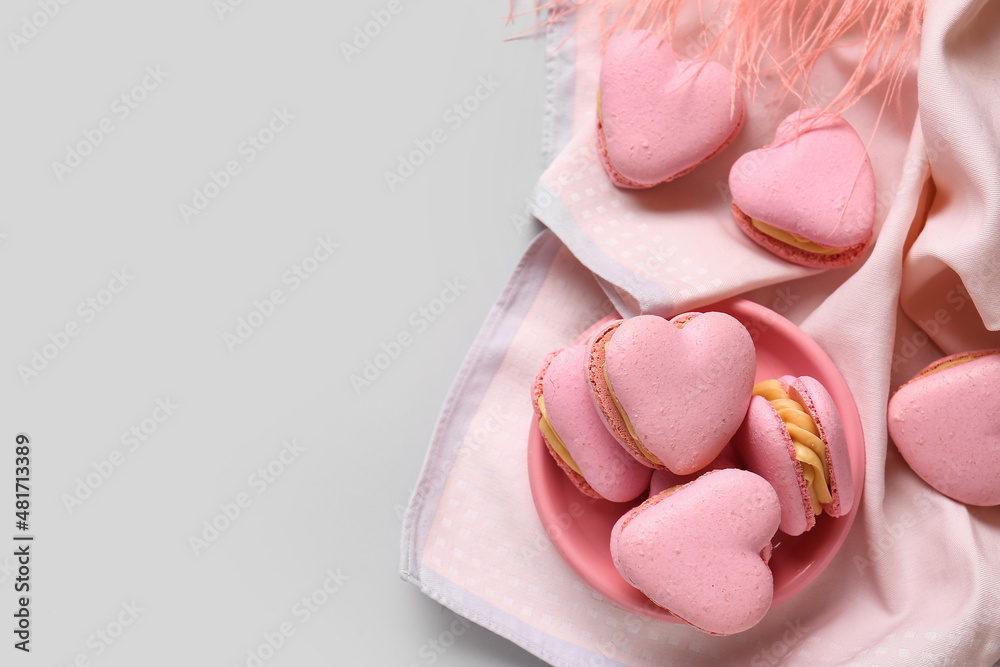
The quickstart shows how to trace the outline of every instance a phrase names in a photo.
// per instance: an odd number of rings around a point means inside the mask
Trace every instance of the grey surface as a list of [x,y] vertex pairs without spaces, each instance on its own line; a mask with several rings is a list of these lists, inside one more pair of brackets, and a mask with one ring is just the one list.
[[[220,17],[211,0],[165,3],[14,1],[3,8],[3,27],[16,34],[44,6],[59,8],[25,44],[0,46],[4,82],[0,288],[0,411],[6,445],[0,458],[0,489],[12,486],[14,434],[32,437],[33,651],[27,656],[2,647],[14,664],[160,665],[242,665],[285,622],[295,630],[263,665],[530,665],[543,663],[481,628],[456,626],[456,617],[398,578],[400,515],[416,478],[441,404],[471,341],[535,230],[513,225],[539,175],[544,80],[543,41],[501,41],[519,29],[504,26],[507,2],[399,3],[400,12],[348,63],[340,47],[390,2],[317,3],[246,0]],[[393,193],[383,175],[438,127],[448,139]],[[240,170],[204,211],[185,222],[179,209],[232,159]],[[285,299],[243,344],[228,347],[224,336],[277,288]],[[359,395],[349,379],[402,333],[412,341]],[[115,128],[61,182],[52,166],[105,120]],[[189,541],[242,494],[250,502],[210,546],[196,554]],[[241,143],[268,123],[277,107],[295,117],[253,161]],[[340,245],[300,286],[286,273],[313,251],[318,236]],[[445,112],[480,87],[481,77],[500,84],[459,127]],[[65,498],[113,457],[122,463],[70,512]],[[278,458],[287,439],[304,448],[266,485],[254,472]],[[117,99],[142,83],[148,68],[166,73],[127,113]],[[448,281],[466,286],[433,322],[419,324]],[[98,638],[132,602],[142,611],[109,645]],[[0,557],[0,610],[9,615],[15,605],[8,560]],[[328,583],[334,592],[306,618],[299,601]],[[36,351],[52,356],[36,376],[21,377]],[[137,444],[122,432],[145,425],[151,434]],[[179,406],[158,424],[157,399]],[[86,305],[87,298],[109,301],[100,312]],[[0,540],[10,546],[13,527],[4,527]],[[4,491],[0,506],[12,506],[13,493]]]

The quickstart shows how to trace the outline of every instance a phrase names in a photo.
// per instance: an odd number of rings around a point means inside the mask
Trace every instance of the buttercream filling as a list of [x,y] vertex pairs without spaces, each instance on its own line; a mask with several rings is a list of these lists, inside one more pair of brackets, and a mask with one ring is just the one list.
[[540,414],[539,426],[544,436],[558,456],[573,470],[582,476],[582,472],[570,454],[563,441],[557,433],[551,423],[548,417],[544,402],[544,397],[540,395],[537,402]]
[[[624,409],[617,398],[611,386],[610,380],[608,378],[606,364],[603,369],[605,382],[612,399],[618,411],[625,423],[630,436],[643,456],[655,465],[659,466],[663,466],[662,462],[654,455],[646,449],[637,435]],[[607,342],[604,349],[607,350]]]
[[830,255],[840,253],[847,249],[841,248],[834,248],[821,245],[800,236],[774,227],[755,218],[751,218],[752,225],[764,234],[784,243],[813,254],[826,255]]
[[971,355],[964,355],[945,363],[939,365],[920,374],[921,377],[927,376],[945,369],[954,366],[966,363],[975,359],[975,356]]
[[791,438],[796,458],[800,463],[814,514],[821,514],[823,505],[832,502],[832,496],[829,489],[829,473],[826,462],[825,447],[815,422],[802,405],[790,398],[788,394],[783,388],[779,380],[774,379],[754,384],[753,393],[761,396],[768,400],[781,417]]

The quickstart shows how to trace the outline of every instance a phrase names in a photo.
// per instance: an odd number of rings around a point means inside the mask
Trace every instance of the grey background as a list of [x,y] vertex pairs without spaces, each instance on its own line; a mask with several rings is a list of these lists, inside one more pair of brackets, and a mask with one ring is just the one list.
[[[532,21],[505,28],[507,2],[400,2],[389,23],[348,63],[340,47],[391,3],[244,0],[221,15],[212,0],[172,2],[14,0],[3,7],[0,65],[4,87],[0,232],[0,415],[5,443],[0,455],[0,507],[13,507],[13,436],[23,432],[32,437],[32,653],[24,656],[5,643],[0,664],[241,665],[285,622],[295,631],[263,665],[542,665],[505,640],[475,626],[450,641],[456,617],[398,578],[400,519],[446,393],[473,338],[536,229],[513,224],[539,174],[544,85],[544,41],[502,41]],[[438,127],[448,139],[393,193],[383,176]],[[286,299],[246,341],[230,350],[223,338],[276,288]],[[359,395],[349,380],[402,332],[413,341]],[[188,223],[178,209],[233,159],[241,171]],[[284,274],[312,252],[319,236],[340,246],[296,291]],[[104,121],[115,127],[61,182],[53,166]],[[240,144],[267,125],[277,107],[295,117],[251,163]],[[447,123],[445,111],[476,91],[481,76],[501,84],[458,128]],[[426,329],[414,323],[451,280],[467,287]],[[238,501],[249,501],[208,546],[195,552],[190,541]],[[298,601],[322,588],[330,571],[342,584],[304,623]],[[0,610],[9,620],[15,602],[10,556],[0,556]],[[143,82],[149,67],[167,74],[153,89],[151,79],[126,118],[118,99]],[[286,464],[273,463],[291,438],[304,450]],[[13,545],[13,508],[0,527],[0,544]],[[255,472],[270,465],[281,473],[262,489]],[[137,446],[123,432],[146,425],[146,439]],[[157,400],[179,406],[158,424]],[[117,634],[119,619],[132,623],[106,643],[97,632]]]

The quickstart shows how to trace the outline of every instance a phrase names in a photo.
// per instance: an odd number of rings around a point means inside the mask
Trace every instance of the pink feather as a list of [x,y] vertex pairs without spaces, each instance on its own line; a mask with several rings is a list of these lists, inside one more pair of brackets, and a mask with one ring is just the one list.
[[[842,89],[820,106],[827,112],[838,114],[881,85],[887,85],[883,107],[899,94],[905,75],[917,53],[925,0],[706,0],[540,0],[538,10],[548,12],[547,22],[556,20],[579,7],[595,7],[604,24],[604,43],[621,30],[646,29],[674,39],[678,15],[684,5],[696,5],[701,18],[700,57],[718,57],[729,60],[734,72],[734,84],[743,86],[752,99],[761,88],[764,76],[775,75],[782,85],[778,97],[791,94],[800,99],[802,106],[816,106],[816,101],[807,100],[809,78],[820,57],[833,50],[863,44],[856,68]],[[710,31],[709,26],[722,24],[722,30]]]

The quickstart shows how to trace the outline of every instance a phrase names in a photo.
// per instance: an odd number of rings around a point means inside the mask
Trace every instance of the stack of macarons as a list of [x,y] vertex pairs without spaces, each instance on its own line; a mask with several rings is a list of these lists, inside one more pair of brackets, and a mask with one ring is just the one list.
[[[812,529],[820,512],[836,517],[850,512],[854,494],[844,430],[834,400],[814,378],[787,376],[755,383],[756,353],[750,334],[739,320],[723,312],[685,313],[670,319],[650,315],[601,321],[575,344],[547,355],[532,385],[532,401],[541,435],[552,458],[580,492],[593,498],[624,503],[642,497],[644,501],[623,515],[609,537],[613,562],[623,578],[657,604],[693,626],[712,634],[726,635],[745,630],[760,621],[773,600],[773,581],[768,564],[772,540],[779,529],[791,537]],[[694,593],[707,587],[713,592],[708,598]]]

